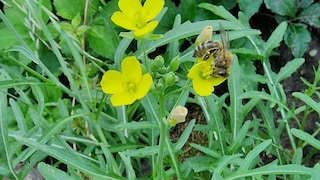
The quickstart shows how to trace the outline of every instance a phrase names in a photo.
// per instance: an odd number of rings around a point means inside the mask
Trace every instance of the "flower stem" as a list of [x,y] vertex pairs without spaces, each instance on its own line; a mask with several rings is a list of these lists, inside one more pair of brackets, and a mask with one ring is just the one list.
[[160,110],[160,114],[162,118],[160,118],[158,123],[160,126],[160,133],[159,152],[157,162],[158,165],[159,163],[158,173],[162,174],[163,170],[163,160],[164,146],[166,145],[168,152],[172,162],[173,168],[175,169],[176,173],[178,179],[182,179],[182,177],[181,172],[179,168],[179,164],[174,152],[172,144],[170,140],[170,135],[168,125],[164,122],[166,121],[165,104],[165,99],[163,95],[165,93],[159,93],[158,95]]
[[148,64],[148,60],[145,48],[145,41],[143,38],[141,41],[141,44],[144,56],[143,60],[143,64],[144,64],[148,72],[150,72],[149,65]]
[[[127,124],[128,120],[127,121],[126,108],[123,104],[121,107],[120,105],[120,117],[122,120],[123,124]],[[126,128],[124,128],[124,135],[126,138],[127,140],[128,138],[128,129]],[[127,167],[127,173],[128,179],[132,179],[134,177],[130,177],[131,174],[129,169]],[[129,164],[131,164],[131,160],[130,156],[125,157],[127,158],[128,165]],[[129,149],[125,150],[128,151],[129,151]]]

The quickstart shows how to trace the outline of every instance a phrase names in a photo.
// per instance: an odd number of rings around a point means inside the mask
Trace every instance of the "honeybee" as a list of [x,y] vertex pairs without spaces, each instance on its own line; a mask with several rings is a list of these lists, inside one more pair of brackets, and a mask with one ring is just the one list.
[[222,45],[217,46],[219,47],[218,51],[214,54],[212,54],[214,58],[214,59],[211,63],[213,70],[212,76],[217,77],[228,77],[230,73],[230,67],[232,63],[232,55],[230,51],[229,50],[229,38],[227,33],[221,24],[219,24],[221,40],[222,44]]
[[205,61],[209,59],[211,55],[215,56],[219,50],[220,49],[222,48],[220,43],[217,41],[208,40],[204,42],[203,42],[198,45],[194,51],[193,57],[199,57],[203,60]]

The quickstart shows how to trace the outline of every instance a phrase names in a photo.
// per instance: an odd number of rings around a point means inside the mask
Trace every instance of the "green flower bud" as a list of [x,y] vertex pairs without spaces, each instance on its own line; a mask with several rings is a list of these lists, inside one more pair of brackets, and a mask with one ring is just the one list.
[[177,55],[175,58],[174,57],[170,63],[170,70],[174,72],[178,70],[179,66],[179,58]]
[[151,66],[151,70],[153,71],[157,71],[159,69],[164,67],[164,60],[162,56],[157,56],[152,62]]
[[172,71],[168,73],[165,78],[165,83],[166,87],[168,87],[174,85],[174,84],[176,80],[176,78],[174,72],[173,73]]

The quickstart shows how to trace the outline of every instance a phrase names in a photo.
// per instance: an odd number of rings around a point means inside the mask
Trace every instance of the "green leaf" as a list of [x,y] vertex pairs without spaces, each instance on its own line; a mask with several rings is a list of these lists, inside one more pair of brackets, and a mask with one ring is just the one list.
[[228,154],[231,154],[237,151],[235,150],[241,146],[244,139],[247,135],[249,129],[252,122],[250,121],[246,121],[239,131],[238,133],[237,131],[236,137],[233,141],[228,150]]
[[238,99],[237,97],[241,95],[243,92],[241,81],[241,70],[237,56],[233,55],[232,58],[233,62],[229,79],[228,80],[228,87],[230,94],[230,118],[232,119],[231,124],[233,139],[235,139],[242,124],[243,120],[242,108],[243,108],[242,104],[242,100]]
[[296,1],[292,0],[264,0],[264,2],[267,8],[271,10],[274,13],[284,16],[288,16],[293,17],[295,15],[295,11],[296,7],[297,6]]
[[175,150],[179,150],[182,149],[183,145],[184,146],[188,139],[192,131],[195,124],[195,120],[193,119],[188,125],[181,135],[181,136],[175,145]]
[[27,122],[23,114],[23,112],[17,102],[11,98],[10,97],[9,102],[10,106],[17,123],[17,126],[19,130],[21,133],[22,134],[26,134],[28,130]]
[[225,170],[228,165],[233,163],[233,161],[234,161],[243,155],[239,154],[232,154],[234,155],[229,156],[231,155],[222,156],[222,158],[218,160],[220,161],[216,163],[218,164],[218,165],[214,171],[213,176],[212,174],[212,179],[222,179],[221,176],[222,172]]
[[319,101],[318,103],[309,96],[305,94],[299,92],[298,92],[291,93],[293,94],[291,95],[297,98],[298,98],[309,106],[315,111],[317,112],[320,117],[320,105]]
[[[61,0],[54,0],[53,5],[54,5],[58,15],[68,20],[72,20],[79,12],[80,14],[80,16],[83,17],[83,14],[85,6],[85,0],[67,0],[69,1]],[[99,1],[97,0],[91,0],[88,12],[89,17],[90,17],[92,13],[96,11],[98,4]]]
[[302,57],[306,50],[307,50],[308,44],[311,40],[311,36],[309,31],[308,31],[306,26],[301,24],[291,24],[288,26],[288,30],[287,30],[284,38],[285,42],[291,49],[294,56],[295,57]]
[[180,3],[177,9],[177,12],[176,13],[180,14],[182,18],[182,22],[188,21],[189,20],[193,20],[196,14],[196,4],[194,0],[182,0],[184,1],[180,1]]
[[265,45],[265,53],[267,57],[270,56],[272,49],[273,49],[279,46],[281,41],[282,41],[283,37],[284,34],[287,28],[287,24],[284,20],[284,22],[280,23],[276,29],[273,32],[267,41]]
[[205,147],[202,146],[194,143],[190,143],[190,146],[210,156],[214,158],[221,158],[221,154],[218,152],[209,148]]
[[241,165],[238,170],[239,172],[248,170],[250,166],[254,165],[251,163],[256,161],[253,160],[256,159],[263,150],[264,150],[271,144],[272,140],[270,138],[269,140],[265,140],[265,141],[258,145],[253,149],[249,152],[244,160],[245,161],[242,161]]
[[63,171],[43,162],[40,162],[37,167],[41,175],[47,180],[67,179],[74,180],[78,179],[78,180],[82,179],[80,177],[76,178],[77,177],[71,177],[68,175]]
[[311,175],[314,173],[312,169],[310,168],[304,167],[306,166],[292,164],[284,165],[279,166],[274,163],[269,163],[268,165],[256,168],[248,171],[242,172],[243,171],[239,172],[239,171],[230,175],[231,176],[227,176],[226,179],[234,180],[238,179],[242,179],[245,177],[250,177],[248,178],[256,177],[260,177],[257,179],[260,179],[262,175],[283,174],[294,174],[307,175]]
[[132,130],[137,129],[154,129],[158,128],[157,124],[153,123],[155,122],[150,122],[146,121],[140,122],[133,121],[133,122],[126,123],[124,124],[120,124],[115,127],[120,129],[118,130],[128,129]]
[[251,16],[258,12],[259,9],[263,1],[264,0],[238,0],[238,2],[240,9],[244,14],[247,18],[248,19],[250,19]]
[[302,148],[297,148],[292,159],[292,163],[295,164],[301,164],[301,163],[303,156]]
[[300,0],[299,3],[299,8],[303,8],[304,9],[310,6],[314,1],[315,0]]
[[127,156],[136,157],[144,157],[151,156],[157,154],[159,150],[159,146],[148,146],[146,147],[134,150],[127,151],[123,151],[122,154]]
[[289,77],[305,62],[304,58],[298,58],[294,59],[288,62],[285,66],[281,68],[278,74],[276,75],[275,82],[277,84],[284,79],[288,78]]
[[58,148],[54,146],[50,145],[43,144],[31,139],[17,136],[16,139],[22,143],[23,143],[28,146],[35,148],[46,153],[51,156],[68,165],[80,171],[90,175],[97,178],[116,179],[111,177],[110,177],[101,169],[96,165],[90,161],[85,158],[81,158],[78,154],[73,151],[69,149],[63,148]]
[[72,19],[71,24],[74,29],[75,29],[79,26],[81,22],[81,18],[79,13]]
[[109,35],[111,30],[106,29],[106,27],[105,26],[97,25],[93,25],[88,31],[88,36],[87,36],[89,43],[90,47],[97,53],[102,56],[108,58],[113,59],[116,47],[115,48],[115,44],[111,43],[113,42],[112,36]]
[[315,148],[319,150],[320,150],[320,141],[316,139],[311,135],[301,130],[292,128],[291,131],[292,134],[298,138],[306,142]]
[[198,5],[200,6],[198,7],[203,8],[210,11],[218,16],[223,18],[234,23],[238,23],[238,20],[227,10],[222,6],[217,6],[207,3],[202,3]]
[[264,56],[257,54],[258,53],[254,50],[245,48],[238,48],[236,49],[232,49],[232,53],[237,54],[239,56],[243,55],[245,58],[250,59],[256,59],[263,60]]
[[313,4],[307,8],[304,9],[298,16],[298,18],[302,20],[304,22],[308,24],[317,28],[320,28],[320,3],[315,3]]

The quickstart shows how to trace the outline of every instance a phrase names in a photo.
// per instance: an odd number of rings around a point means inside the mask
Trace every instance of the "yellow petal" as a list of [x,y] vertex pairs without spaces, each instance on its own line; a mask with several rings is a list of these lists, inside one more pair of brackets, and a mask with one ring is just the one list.
[[155,29],[159,22],[157,21],[152,21],[148,23],[147,24],[147,25],[140,29],[134,31],[134,36],[136,37],[140,37],[147,34],[151,32]]
[[135,94],[132,94],[126,91],[127,92],[119,93],[112,95],[111,99],[110,100],[113,106],[129,105],[133,103],[136,99],[134,95]]
[[136,94],[136,98],[139,99],[143,98],[148,92],[149,91],[151,86],[153,82],[151,75],[148,73],[143,75],[141,80],[140,81],[137,85]]
[[146,15],[145,19],[147,22],[154,19],[160,12],[163,8],[164,4],[164,0],[148,0],[144,3],[143,8],[144,14]]
[[193,83],[193,88],[196,93],[201,96],[208,96],[214,91],[214,87],[210,81],[211,80],[206,80],[199,78],[195,78],[192,83]]
[[121,11],[128,16],[130,17],[128,18],[134,19],[135,16],[137,11],[141,11],[142,10],[142,6],[139,0],[119,0],[118,5]]
[[112,94],[122,92],[123,90],[123,77],[121,73],[115,70],[108,70],[103,76],[101,81],[100,84],[104,93],[108,94]]
[[198,75],[199,77],[199,72],[200,74],[198,67],[197,69],[197,64],[193,66],[192,67],[189,72],[187,76],[188,78],[193,79],[197,77]]
[[135,56],[131,56],[127,57],[122,61],[121,66],[122,72],[124,77],[129,81],[135,83],[133,84],[138,84],[142,76],[142,72],[140,63],[139,62],[136,58]]
[[125,14],[119,11],[115,12],[111,17],[111,20],[117,25],[123,28],[130,30],[136,30],[137,28],[135,24],[135,21],[131,18],[130,18]]
[[213,77],[211,80],[212,85],[215,86],[219,85],[220,84],[226,80],[228,78],[218,77]]

